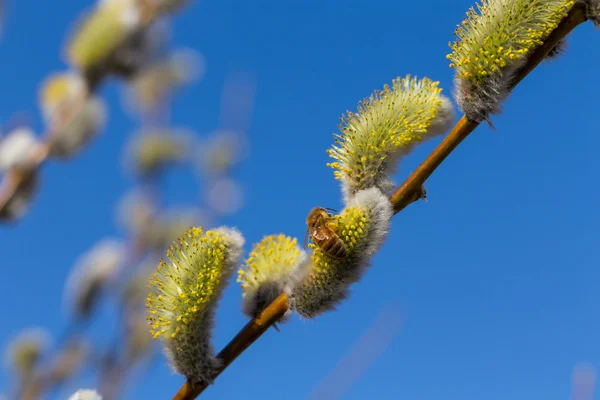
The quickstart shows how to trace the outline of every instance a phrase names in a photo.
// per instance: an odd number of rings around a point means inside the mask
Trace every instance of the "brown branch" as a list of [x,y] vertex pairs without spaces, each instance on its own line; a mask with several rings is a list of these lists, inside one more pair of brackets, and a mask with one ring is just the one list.
[[[282,318],[288,311],[289,307],[287,294],[283,293],[276,298],[259,316],[249,322],[230,342],[216,357],[223,363],[215,372],[212,377],[214,379],[220,375],[237,357],[253,343],[271,326]],[[194,385],[188,380],[180,389],[173,398],[173,400],[190,400],[195,398],[207,388],[208,384]]]
[[[396,214],[408,205],[422,197],[422,186],[427,179],[458,145],[477,127],[480,123],[469,121],[464,115],[446,137],[426,159],[389,198],[394,207]],[[223,366],[213,375],[214,379],[247,348],[271,326],[277,322],[288,310],[287,294],[282,294],[272,303],[255,319],[249,322],[240,332],[223,350],[218,356],[223,362]],[[577,2],[568,14],[548,37],[545,42],[530,55],[526,63],[516,72],[514,80],[510,86],[511,90],[535,68],[558,42],[566,36],[577,26],[587,20],[585,13],[585,5]],[[194,400],[208,385],[195,386],[187,380],[175,395],[172,400]]]

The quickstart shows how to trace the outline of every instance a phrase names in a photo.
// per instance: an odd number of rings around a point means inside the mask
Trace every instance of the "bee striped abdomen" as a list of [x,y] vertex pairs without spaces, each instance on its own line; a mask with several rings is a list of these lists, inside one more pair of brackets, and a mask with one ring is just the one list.
[[326,239],[317,243],[322,250],[329,255],[335,258],[346,258],[346,249],[343,243],[339,237],[335,236],[331,236]]

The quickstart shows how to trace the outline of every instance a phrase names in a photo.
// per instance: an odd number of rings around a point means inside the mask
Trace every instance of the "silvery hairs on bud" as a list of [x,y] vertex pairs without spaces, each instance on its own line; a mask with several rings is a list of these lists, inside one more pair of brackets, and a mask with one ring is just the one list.
[[116,239],[104,239],[98,243],[90,250],[78,259],[67,281],[65,295],[66,306],[72,311],[77,318],[87,318],[95,306],[101,292],[115,277],[125,257],[125,245]]
[[555,46],[549,51],[546,57],[546,60],[553,60],[563,55],[566,51],[567,47],[567,43],[566,39],[562,38],[564,39],[559,40]]
[[63,125],[55,128],[52,133],[50,143],[49,156],[60,159],[68,159],[80,153],[86,145],[94,139],[101,129],[106,119],[106,111],[103,103],[99,98],[92,97],[86,101],[82,108],[76,113],[70,121]]
[[0,136],[0,172],[4,172],[12,168],[27,169],[31,168],[31,160],[37,147],[39,142],[32,130],[28,128],[18,128],[8,133],[5,137]]
[[583,3],[586,7],[586,17],[593,22],[596,27],[600,28],[600,0],[578,0],[578,2]]

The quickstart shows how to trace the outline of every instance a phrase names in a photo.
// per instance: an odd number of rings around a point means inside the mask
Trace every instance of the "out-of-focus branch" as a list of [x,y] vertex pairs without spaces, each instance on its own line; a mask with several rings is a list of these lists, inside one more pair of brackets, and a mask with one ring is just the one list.
[[32,152],[31,160],[27,163],[32,167],[26,170],[14,169],[6,172],[1,184],[0,185],[0,220],[5,219],[9,219],[11,213],[9,209],[10,202],[16,192],[20,189],[28,184],[28,180],[32,178],[34,173],[47,158],[49,147],[45,144],[40,144],[36,150]]
[[[464,115],[447,136],[426,159],[390,197],[390,201],[394,206],[395,213],[397,213],[413,202],[417,201],[421,196],[422,186],[427,179],[448,156],[480,123],[469,121]],[[286,293],[282,294],[272,303],[256,318],[248,323],[240,332],[223,350],[217,357],[223,362],[222,367],[218,369],[213,378],[215,378],[247,348],[263,334],[267,329],[278,321],[288,310],[288,301]],[[527,61],[516,73],[510,88],[511,90],[534,69],[546,56],[554,46],[577,26],[587,20],[585,13],[585,6],[578,2],[552,33],[548,36],[547,40],[530,55]],[[205,385],[196,387],[189,381],[183,384],[172,400],[193,400],[205,390]]]
[[[28,163],[30,167],[25,171],[14,169],[10,170],[5,173],[0,186],[0,221],[10,219],[11,214],[8,208],[14,195],[28,183],[28,179],[32,177],[36,172],[48,158],[49,150],[48,143],[44,143],[39,146],[39,151],[34,151]],[[98,90],[99,87],[112,72],[105,68],[94,68],[87,71],[82,71],[82,75],[85,79],[88,90],[88,97]],[[141,2],[141,22],[138,33],[147,28],[158,18],[157,9],[149,2]],[[84,102],[81,102],[79,107],[69,107],[64,111],[68,114],[67,121],[72,121],[83,107]],[[50,129],[42,135],[47,140],[51,140],[53,131]],[[126,40],[122,45],[126,45]],[[121,50],[118,47],[116,51]]]

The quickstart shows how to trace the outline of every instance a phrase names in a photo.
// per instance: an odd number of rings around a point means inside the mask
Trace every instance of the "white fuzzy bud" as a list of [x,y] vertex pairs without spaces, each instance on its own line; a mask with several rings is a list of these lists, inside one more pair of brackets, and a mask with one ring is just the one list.
[[69,400],[102,400],[102,396],[97,392],[95,390],[87,389],[81,389],[76,392],[70,397],[69,396]]
[[0,138],[0,171],[6,171],[13,168],[23,169],[26,170],[32,167],[32,163],[35,152],[39,143],[33,131],[27,128],[19,128],[12,131],[5,136]]
[[114,278],[125,257],[125,248],[122,243],[113,239],[105,239],[97,244],[87,253],[82,256],[78,259],[72,272],[67,281],[65,296],[68,305],[77,317],[84,318],[89,315],[96,303],[101,292]]

